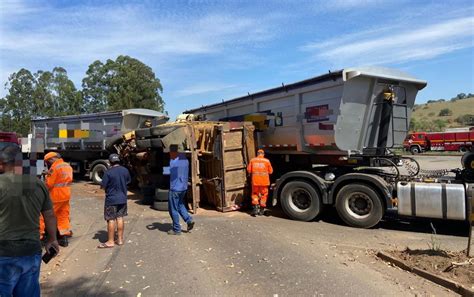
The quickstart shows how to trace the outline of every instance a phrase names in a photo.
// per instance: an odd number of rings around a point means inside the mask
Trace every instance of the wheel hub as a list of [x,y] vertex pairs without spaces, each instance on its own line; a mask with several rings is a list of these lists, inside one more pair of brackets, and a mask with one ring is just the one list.
[[349,200],[349,206],[350,210],[356,214],[361,216],[366,215],[370,213],[373,207],[372,202],[368,196],[362,193],[354,193]]
[[309,193],[308,193],[304,190],[298,189],[300,190],[295,190],[292,194],[292,199],[291,197],[292,204],[301,210],[305,210],[309,208],[311,204],[311,199]]

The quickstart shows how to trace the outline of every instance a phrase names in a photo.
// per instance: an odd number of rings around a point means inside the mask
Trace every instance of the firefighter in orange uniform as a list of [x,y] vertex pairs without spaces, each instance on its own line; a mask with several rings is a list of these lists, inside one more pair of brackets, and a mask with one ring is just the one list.
[[[72,233],[70,225],[70,205],[71,191],[70,186],[73,180],[73,171],[71,166],[63,160],[59,154],[54,152],[50,152],[45,155],[44,160],[49,170],[47,172],[45,178],[45,183],[49,191],[52,202],[55,215],[57,219],[58,232],[59,236],[58,239],[60,245],[64,246],[68,246],[68,237],[72,236]],[[45,232],[45,227],[43,217],[40,217],[40,233],[42,240]]]
[[265,210],[268,193],[268,188],[270,184],[270,180],[269,175],[273,173],[273,169],[269,160],[264,157],[264,152],[261,148],[257,152],[257,157],[251,159],[251,160],[247,167],[247,172],[251,175],[252,185],[252,216],[263,215]]

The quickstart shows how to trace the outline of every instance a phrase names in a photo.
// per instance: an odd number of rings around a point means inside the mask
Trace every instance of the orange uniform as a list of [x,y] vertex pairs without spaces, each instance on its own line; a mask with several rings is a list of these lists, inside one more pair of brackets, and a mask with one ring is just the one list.
[[[71,191],[70,186],[73,180],[73,171],[70,165],[61,159],[57,159],[52,165],[49,171],[49,175],[46,178],[45,183],[49,191],[52,202],[54,211],[57,221],[58,230],[60,235],[72,235],[69,216],[70,210],[70,203]],[[40,220],[40,233],[43,237],[45,228],[43,217],[41,215]]]
[[257,156],[259,157],[252,158],[250,162],[247,167],[247,171],[252,177],[252,205],[256,206],[260,204],[261,208],[266,208],[266,203],[268,196],[268,187],[270,184],[270,180],[269,175],[273,173],[273,169],[271,165],[270,161],[262,156]]

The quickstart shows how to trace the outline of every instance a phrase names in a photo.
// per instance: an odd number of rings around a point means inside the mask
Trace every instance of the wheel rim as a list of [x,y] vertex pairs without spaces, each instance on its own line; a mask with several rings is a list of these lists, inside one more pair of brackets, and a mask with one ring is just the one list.
[[105,171],[101,169],[95,172],[95,180],[101,182],[103,177],[105,173]]
[[361,192],[356,192],[351,194],[345,202],[345,209],[350,215],[359,219],[363,219],[369,217],[373,209],[373,203],[369,196],[365,193]]
[[310,208],[311,204],[311,195],[307,190],[303,189],[295,189],[290,195],[289,204],[291,208],[295,211],[300,212],[304,212],[308,210]]

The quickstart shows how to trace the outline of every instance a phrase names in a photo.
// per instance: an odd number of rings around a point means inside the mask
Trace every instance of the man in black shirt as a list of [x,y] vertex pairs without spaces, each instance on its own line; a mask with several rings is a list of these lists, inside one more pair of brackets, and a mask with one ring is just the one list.
[[43,215],[48,233],[52,234],[45,245],[48,252],[51,248],[59,252],[59,247],[56,237],[56,221],[48,191],[43,183],[34,176],[21,174],[21,150],[16,146],[8,146],[0,151],[0,296],[40,296],[39,276],[42,250],[40,241],[39,224],[40,213]]

